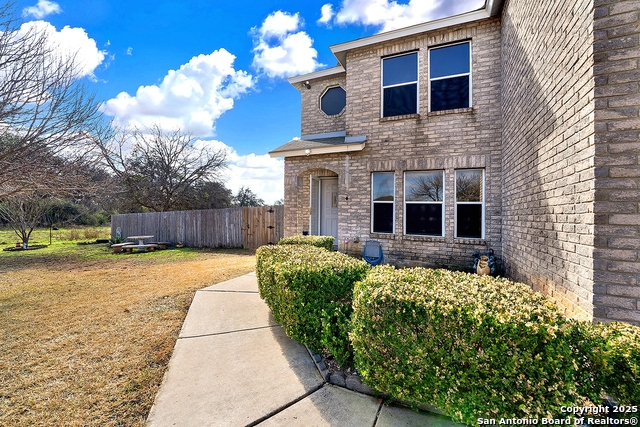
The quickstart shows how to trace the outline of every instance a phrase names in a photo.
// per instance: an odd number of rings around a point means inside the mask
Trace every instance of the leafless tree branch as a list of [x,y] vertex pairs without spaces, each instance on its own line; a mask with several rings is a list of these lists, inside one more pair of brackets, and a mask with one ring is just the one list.
[[158,124],[146,129],[137,128],[119,131],[109,140],[99,145],[103,155],[105,165],[124,183],[130,197],[140,206],[155,211],[166,211],[183,208],[194,187],[198,184],[218,181],[220,172],[226,167],[226,151],[214,149],[205,146],[197,148],[191,135],[183,132],[179,129],[165,131]]
[[[77,56],[57,53],[48,44],[46,34],[34,30],[18,32],[20,20],[14,17],[12,6],[8,3],[0,8],[0,198],[26,191],[56,189],[79,185],[71,181],[69,173],[72,167],[81,167],[91,160],[92,151],[95,147],[93,140],[109,132],[109,124],[99,111],[99,102],[81,84]],[[64,169],[56,169],[62,164],[50,159],[65,158]]]

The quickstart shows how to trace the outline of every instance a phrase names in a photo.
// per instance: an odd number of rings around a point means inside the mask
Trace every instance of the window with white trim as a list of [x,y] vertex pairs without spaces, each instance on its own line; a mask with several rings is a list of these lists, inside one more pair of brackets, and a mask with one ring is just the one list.
[[371,230],[375,233],[394,233],[394,217],[395,181],[393,172],[378,172],[372,174],[372,225]]
[[395,56],[382,59],[382,117],[388,117],[412,114],[418,114],[418,52]]
[[404,188],[405,202],[405,234],[412,235],[443,236],[444,224],[444,171],[414,171],[416,172],[405,172],[405,184]]
[[471,107],[471,46],[470,41],[446,46],[429,49],[429,88],[430,112]]
[[463,238],[484,238],[485,227],[484,210],[484,171],[480,169],[478,170],[456,170],[456,213],[456,237]]

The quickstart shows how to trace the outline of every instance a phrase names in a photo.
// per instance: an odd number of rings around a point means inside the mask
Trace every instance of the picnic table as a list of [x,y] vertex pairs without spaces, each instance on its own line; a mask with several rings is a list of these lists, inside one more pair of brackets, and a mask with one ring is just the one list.
[[155,236],[151,235],[147,235],[149,236],[131,236],[127,237],[127,240],[138,240],[138,245],[142,246],[145,245],[144,240],[153,238]]
[[[144,241],[148,239],[151,239],[155,236],[151,235],[147,235],[143,236],[131,236],[127,237],[127,240],[131,240],[131,242],[122,243],[110,245],[114,253],[125,252],[131,252],[135,249],[142,251],[153,251],[158,245],[153,243],[145,244]],[[137,240],[137,244],[135,243]]]

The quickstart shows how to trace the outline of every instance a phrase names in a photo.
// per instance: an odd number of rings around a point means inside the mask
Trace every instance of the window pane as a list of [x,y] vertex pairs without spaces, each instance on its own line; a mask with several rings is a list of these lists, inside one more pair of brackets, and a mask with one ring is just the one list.
[[394,173],[373,173],[373,201],[394,201]]
[[417,53],[405,55],[384,59],[383,62],[383,86],[387,86],[409,82],[413,82],[417,81]]
[[430,50],[430,79],[441,77],[466,73],[470,72],[470,43],[464,43],[451,46],[442,47]]
[[442,204],[411,204],[406,204],[406,234],[433,235],[438,236],[442,235]]
[[386,233],[393,233],[393,203],[373,203],[373,232]]
[[456,202],[482,202],[482,174],[482,170],[462,170],[460,171],[456,171]]
[[343,88],[339,87],[335,87],[330,89],[321,97],[321,108],[324,113],[328,115],[337,115],[343,110],[346,105],[346,93]]
[[443,201],[443,172],[411,172],[405,174],[405,201]]
[[389,117],[417,113],[417,84],[407,84],[409,85],[397,86],[384,89],[383,94],[384,98],[383,113],[383,117]]
[[482,237],[482,204],[458,204],[456,217],[457,225],[457,237],[478,238]]
[[453,78],[431,81],[431,111],[438,111],[469,107],[469,76],[462,76]]

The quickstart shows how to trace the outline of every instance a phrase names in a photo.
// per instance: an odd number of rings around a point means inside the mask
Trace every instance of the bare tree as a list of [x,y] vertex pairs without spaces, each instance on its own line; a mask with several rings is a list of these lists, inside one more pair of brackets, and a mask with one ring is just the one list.
[[8,224],[19,238],[23,248],[27,248],[30,237],[33,230],[40,221],[48,208],[51,198],[36,191],[22,192],[3,198],[0,202],[0,218]]
[[116,133],[113,138],[100,145],[105,163],[124,185],[129,197],[139,206],[155,211],[166,211],[180,209],[190,204],[189,200],[195,188],[207,182],[218,182],[220,171],[226,167],[226,150],[210,148],[206,146],[196,147],[195,142],[191,135],[183,132],[179,128],[168,132],[155,124],[152,128],[122,130]]
[[[98,135],[108,131],[109,127],[99,110],[99,104],[80,82],[79,62],[75,55],[56,52],[48,42],[46,34],[34,30],[18,32],[20,20],[15,18],[10,2],[0,7],[0,198],[25,191],[30,192],[37,190],[42,193],[48,190],[79,185],[71,180],[68,172],[73,168],[86,164],[93,147],[92,142]],[[65,157],[65,162],[49,162],[53,158]]]
[[[8,224],[15,232],[22,242],[23,247],[27,247],[32,232],[35,227],[51,220],[51,209],[55,210],[65,203],[77,204],[86,203],[91,203],[92,199],[102,197],[101,191],[110,181],[110,177],[90,164],[79,167],[75,164],[72,168],[66,164],[66,159],[58,156],[52,156],[47,160],[47,164],[64,174],[59,177],[60,181],[73,182],[73,186],[63,186],[59,188],[37,187],[26,189],[4,197],[0,199],[0,220]],[[83,213],[78,211],[78,216]]]

